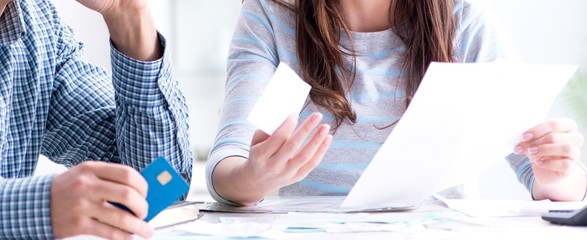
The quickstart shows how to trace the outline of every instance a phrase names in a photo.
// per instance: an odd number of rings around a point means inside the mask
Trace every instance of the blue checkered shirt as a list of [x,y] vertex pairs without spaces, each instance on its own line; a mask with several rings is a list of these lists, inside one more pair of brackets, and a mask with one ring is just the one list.
[[[75,39],[71,29],[61,22],[54,7],[49,0],[17,0],[10,2],[0,20],[0,239],[53,239],[50,214],[50,192],[53,176],[32,176],[41,153],[53,161],[70,167],[86,160],[98,160],[125,164],[140,170],[158,156],[165,156],[186,179],[190,181],[192,157],[188,141],[187,105],[174,79],[167,54],[161,59],[150,62],[142,62],[126,57],[115,49],[111,50],[112,76],[102,69],[83,60],[81,56],[83,45]],[[165,42],[160,35],[161,43],[164,49]]]

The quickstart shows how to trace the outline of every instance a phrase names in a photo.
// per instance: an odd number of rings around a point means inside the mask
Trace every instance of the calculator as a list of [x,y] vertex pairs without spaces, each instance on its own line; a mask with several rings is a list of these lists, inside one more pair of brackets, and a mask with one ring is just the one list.
[[550,210],[549,212],[542,215],[542,219],[543,219],[552,223],[557,224],[575,226],[587,226],[587,206],[583,207],[583,208],[575,210]]

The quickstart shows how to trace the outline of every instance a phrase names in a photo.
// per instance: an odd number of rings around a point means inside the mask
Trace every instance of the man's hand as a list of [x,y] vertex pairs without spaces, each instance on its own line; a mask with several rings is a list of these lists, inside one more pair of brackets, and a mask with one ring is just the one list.
[[111,39],[117,49],[124,54],[132,58],[143,61],[150,61],[155,60],[161,57],[162,53],[160,44],[147,0],[76,0],[80,3],[88,8],[98,12],[102,15],[108,27]]
[[[55,239],[79,235],[92,235],[109,239],[132,239],[130,234],[135,233],[145,238],[152,237],[153,229],[143,220],[148,214],[148,205],[146,201],[147,184],[143,177],[135,170],[123,165],[93,161],[82,163],[66,172],[55,177],[52,184],[50,197],[51,219]],[[130,209],[135,215],[112,205],[106,201],[116,202],[124,205]]]
[[147,0],[78,0],[81,4],[89,8],[102,14],[110,15],[114,15],[119,14],[121,10],[129,10],[140,11],[147,8]]

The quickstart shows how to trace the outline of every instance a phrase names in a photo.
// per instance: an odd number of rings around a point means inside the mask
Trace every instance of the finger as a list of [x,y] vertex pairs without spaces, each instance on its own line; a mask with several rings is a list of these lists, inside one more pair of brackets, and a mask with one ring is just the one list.
[[87,234],[95,236],[106,239],[132,239],[132,237],[130,233],[126,231],[122,230],[118,228],[105,223],[101,222],[96,219],[91,219],[91,224],[92,225],[87,228]]
[[266,134],[264,131],[260,130],[256,130],[252,139],[251,144],[250,155],[255,157],[257,159],[266,159],[270,157],[272,153],[273,152],[269,152],[267,148],[263,146],[262,142],[267,141],[268,138],[269,140],[270,135]]
[[271,136],[267,134],[261,130],[256,130],[252,139],[251,145],[255,145],[264,141],[270,137]]
[[551,132],[533,140],[521,143],[523,145],[527,147],[538,145],[547,144],[559,143],[564,142],[568,142],[573,144],[577,146],[581,146],[583,142],[583,138],[582,134],[577,131],[567,132],[566,133],[560,132]]
[[558,142],[560,143],[545,144],[534,146],[529,147],[527,151],[529,155],[534,156],[532,157],[538,159],[551,158],[560,158],[579,159],[580,153],[580,149],[573,144],[566,142]]
[[572,164],[574,164],[572,159],[566,158],[551,158],[547,159],[540,159],[534,162],[533,164],[537,167],[564,174],[568,172],[570,169]]
[[301,149],[293,158],[289,160],[288,165],[289,163],[288,169],[297,169],[311,159],[314,155],[316,151],[321,145],[325,138],[328,134],[330,130],[330,126],[325,124],[320,126],[316,132],[312,137]]
[[314,154],[309,162],[308,160],[304,165],[299,168],[298,172],[297,181],[301,180],[307,176],[309,172],[311,172],[321,161],[331,144],[333,137],[332,135],[327,135],[321,143],[318,148],[314,153]]
[[104,201],[106,200],[122,204],[131,210],[135,214],[137,218],[142,219],[146,218],[148,213],[148,204],[145,198],[134,189],[124,185],[112,182],[106,181],[100,181],[96,186],[94,191],[95,195],[95,201]]
[[139,172],[132,168],[128,166],[117,164],[103,162],[97,161],[89,161],[83,163],[83,167],[82,171],[88,171],[94,174],[100,178],[108,181],[122,184],[133,188],[145,198],[147,194],[148,185],[146,181]]
[[99,221],[123,230],[128,233],[134,233],[144,237],[148,238],[153,235],[153,229],[144,221],[125,211],[104,202],[101,207],[95,208],[96,210],[90,215]]
[[302,145],[305,140],[315,127],[319,124],[322,119],[322,113],[314,113],[304,121],[300,127],[294,132],[288,140],[272,157],[279,159],[288,159],[295,154]]
[[583,138],[582,134],[576,131],[567,133],[555,132],[549,133],[543,136],[527,142],[523,142],[519,144],[513,149],[516,154],[522,154],[526,152],[531,148],[535,146],[543,145],[548,144],[557,144],[566,142],[572,144],[578,149],[583,143]]
[[258,144],[256,149],[262,149],[256,154],[260,154],[268,157],[275,153],[291,135],[295,128],[297,124],[298,114],[291,114],[277,130],[265,141]]
[[558,119],[547,121],[536,126],[524,132],[523,137],[523,142],[527,142],[543,136],[551,132],[567,132],[576,131],[578,127],[575,121],[571,119],[565,118]]

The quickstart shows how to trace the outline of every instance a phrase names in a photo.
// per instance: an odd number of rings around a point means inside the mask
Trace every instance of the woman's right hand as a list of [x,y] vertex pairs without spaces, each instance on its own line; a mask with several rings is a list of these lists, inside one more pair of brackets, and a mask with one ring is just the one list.
[[294,131],[297,120],[297,115],[290,115],[284,123],[274,134],[270,136],[259,130],[257,130],[252,140],[251,149],[249,159],[244,166],[244,170],[255,176],[254,182],[263,188],[272,191],[282,187],[299,181],[306,177],[308,173],[318,165],[330,144],[332,136],[328,134],[330,129],[329,125],[324,124],[318,127],[317,131],[308,142],[304,145],[304,141],[315,127],[319,124],[323,116],[319,113],[314,113],[297,129]]
[[[333,136],[329,134],[330,126],[326,124],[319,125],[323,115],[315,112],[296,129],[298,115],[290,115],[282,125],[271,136],[259,130],[255,131],[248,160],[236,161],[225,159],[218,164],[214,172],[214,185],[218,193],[226,199],[243,206],[247,206],[257,203],[270,193],[282,187],[298,182],[307,176],[319,163],[329,147]],[[316,131],[308,141],[304,142],[317,126]]]

